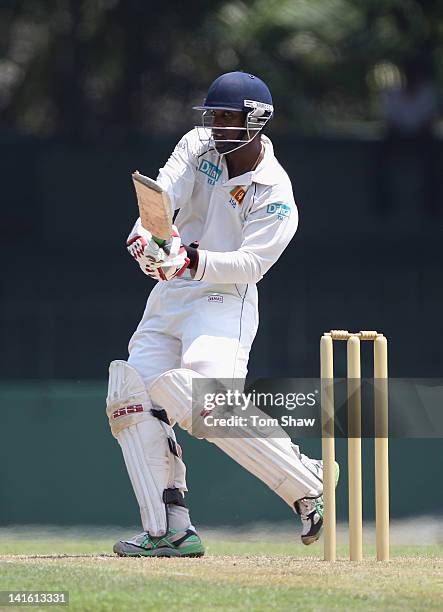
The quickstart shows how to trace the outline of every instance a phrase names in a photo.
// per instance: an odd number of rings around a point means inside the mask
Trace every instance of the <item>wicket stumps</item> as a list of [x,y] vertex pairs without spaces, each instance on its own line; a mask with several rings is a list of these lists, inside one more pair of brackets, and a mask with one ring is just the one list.
[[363,558],[362,476],[361,453],[361,378],[360,345],[361,341],[374,341],[374,415],[376,524],[376,541],[377,561],[389,561],[389,476],[388,447],[388,395],[387,338],[375,331],[363,331],[352,333],[345,330],[333,330],[322,336],[320,345],[322,426],[322,438],[324,517],[324,560],[329,561],[336,561],[335,462],[333,341],[347,341],[348,455],[349,505],[349,540],[351,561],[359,561]]

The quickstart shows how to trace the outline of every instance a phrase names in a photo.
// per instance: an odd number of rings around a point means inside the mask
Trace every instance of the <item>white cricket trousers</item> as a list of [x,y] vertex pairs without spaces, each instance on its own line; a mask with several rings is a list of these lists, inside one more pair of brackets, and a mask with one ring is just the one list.
[[149,296],[142,319],[129,343],[129,362],[141,375],[149,392],[150,385],[160,374],[175,368],[188,368],[208,378],[245,378],[250,349],[258,328],[257,290],[255,285],[212,285],[204,282],[176,279],[169,282],[158,282]]

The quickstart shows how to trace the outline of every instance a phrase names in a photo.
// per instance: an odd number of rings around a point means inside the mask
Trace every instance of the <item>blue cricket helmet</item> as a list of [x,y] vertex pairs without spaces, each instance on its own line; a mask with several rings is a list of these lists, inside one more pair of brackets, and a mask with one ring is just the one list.
[[266,117],[267,120],[272,116],[274,108],[271,94],[269,89],[265,83],[259,78],[251,74],[237,71],[227,73],[220,76],[213,82],[209,88],[208,93],[203,105],[194,107],[194,109],[203,111],[210,110],[224,110],[239,111],[248,113],[250,117]]

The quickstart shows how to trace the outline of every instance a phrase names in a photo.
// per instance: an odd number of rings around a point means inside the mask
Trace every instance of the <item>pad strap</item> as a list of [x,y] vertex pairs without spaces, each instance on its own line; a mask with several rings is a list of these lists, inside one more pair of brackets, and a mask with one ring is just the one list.
[[178,488],[169,488],[164,490],[163,495],[163,502],[166,504],[173,504],[187,508],[187,506],[184,500],[184,496],[183,495]]
[[[170,427],[170,423],[166,411],[163,409],[151,409],[151,414]],[[168,446],[171,453],[175,456],[180,458],[176,441],[170,436],[168,435],[167,442],[168,440]]]
[[[183,495],[179,489],[174,487],[164,489],[162,498],[165,507],[167,526],[167,532],[169,529],[169,522],[168,505],[175,505],[187,508]],[[166,412],[164,409],[151,409],[152,415],[168,426],[166,429],[170,429],[170,422]],[[168,446],[170,451],[175,457],[179,458],[178,446],[174,438],[169,435],[167,437]]]
[[178,446],[174,439],[173,439],[170,437],[168,437],[168,443],[169,449],[174,456],[179,457],[180,457],[180,455],[178,451]]
[[166,412],[164,409],[156,409],[152,408],[151,411],[152,415],[168,425],[170,425],[170,422]]

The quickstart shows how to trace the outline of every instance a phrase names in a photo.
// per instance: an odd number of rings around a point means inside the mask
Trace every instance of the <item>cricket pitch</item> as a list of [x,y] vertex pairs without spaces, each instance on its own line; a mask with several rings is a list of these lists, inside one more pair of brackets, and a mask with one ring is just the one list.
[[[2,528],[0,532],[0,590],[69,590],[69,606],[50,606],[50,610],[128,612],[134,610],[261,610],[267,609],[317,611],[335,610],[442,610],[443,543],[437,542],[420,545],[394,544],[391,549],[391,561],[387,563],[375,562],[373,544],[365,547],[365,561],[351,564],[347,559],[346,544],[339,544],[337,563],[331,564],[322,561],[322,543],[308,547],[299,544],[295,532],[286,538],[282,532],[272,540],[270,529],[255,531],[255,535],[242,539],[239,531],[229,537],[226,532],[202,531],[207,553],[202,559],[117,558],[110,552],[115,538],[131,535],[125,532],[117,534],[115,528],[92,529],[86,533],[79,528],[72,529]],[[37,606],[31,606],[35,610],[48,610]],[[5,611],[15,609],[11,607],[0,608]]]

